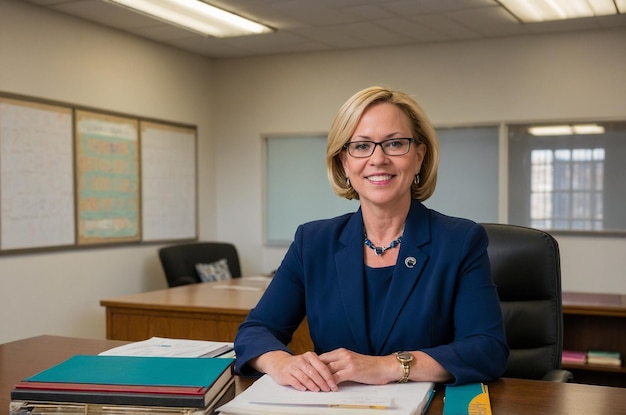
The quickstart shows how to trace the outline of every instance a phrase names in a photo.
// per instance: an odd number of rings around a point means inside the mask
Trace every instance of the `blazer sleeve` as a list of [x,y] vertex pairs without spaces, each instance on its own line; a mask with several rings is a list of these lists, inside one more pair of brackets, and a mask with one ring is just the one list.
[[459,257],[458,273],[453,281],[448,282],[454,289],[451,305],[452,309],[451,316],[454,328],[454,338],[451,342],[422,350],[437,361],[454,376],[453,385],[498,379],[505,371],[509,354],[497,290],[491,278],[489,259],[486,251],[488,242],[486,233],[481,225],[475,223],[465,235],[465,242],[459,245],[459,251],[450,253]]
[[[282,350],[291,353],[287,345],[291,341],[293,334],[305,316],[305,297],[300,254],[296,248],[298,240],[302,239],[302,225],[296,232],[294,243],[292,243],[271,282],[257,305],[250,312],[246,319],[240,326],[235,339],[235,372],[243,376],[259,375],[256,371],[248,365],[251,360],[269,351]],[[280,303],[280,307],[275,306]]]

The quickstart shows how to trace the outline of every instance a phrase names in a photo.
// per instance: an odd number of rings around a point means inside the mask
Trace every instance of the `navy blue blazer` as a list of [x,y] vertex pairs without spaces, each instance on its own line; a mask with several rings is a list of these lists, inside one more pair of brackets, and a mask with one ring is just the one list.
[[413,200],[406,222],[388,294],[379,317],[381,330],[376,341],[370,342],[367,329],[363,242],[363,222],[361,210],[335,218],[307,223],[297,229],[294,240],[264,295],[240,327],[235,340],[236,371],[243,375],[255,374],[247,364],[252,359],[271,350],[285,350],[296,328],[306,315],[316,354],[342,347],[359,353],[371,355],[387,355],[400,350],[420,350],[431,356],[454,376],[453,384],[487,381],[500,377],[507,366],[508,350],[498,296],[490,275],[490,267],[487,251],[488,240],[483,227],[469,220],[446,216],[427,208],[420,202]]

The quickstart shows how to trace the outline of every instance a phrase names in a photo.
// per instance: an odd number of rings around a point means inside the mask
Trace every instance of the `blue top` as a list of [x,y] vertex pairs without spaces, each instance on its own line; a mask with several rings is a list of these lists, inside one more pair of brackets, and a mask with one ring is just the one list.
[[507,365],[508,351],[500,306],[495,286],[491,278],[487,251],[488,239],[483,227],[469,220],[446,216],[427,208],[420,201],[413,200],[406,221],[397,261],[388,288],[388,294],[375,297],[368,295],[363,252],[363,222],[361,210],[335,218],[307,223],[298,227],[294,240],[263,297],[241,325],[235,339],[236,371],[243,375],[256,374],[246,363],[267,351],[286,350],[295,330],[306,315],[316,354],[321,354],[342,347],[362,354],[383,356],[402,350],[421,350],[432,357],[454,376],[453,384],[490,381],[501,376]]
[[393,301],[393,298],[389,297],[389,289],[393,274],[394,266],[376,268],[365,266],[365,284],[366,302],[365,304],[367,316],[367,327],[370,349],[374,349],[377,341],[379,331],[381,330],[381,321],[379,317],[383,313],[385,305],[387,301]]

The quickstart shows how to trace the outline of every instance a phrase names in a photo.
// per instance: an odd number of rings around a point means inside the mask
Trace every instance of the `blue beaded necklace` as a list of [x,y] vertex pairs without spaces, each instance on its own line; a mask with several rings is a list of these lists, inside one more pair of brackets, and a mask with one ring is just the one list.
[[395,240],[390,243],[389,246],[385,247],[378,247],[373,244],[368,238],[365,229],[363,230],[364,236],[364,244],[368,247],[374,250],[377,256],[382,256],[383,253],[389,249],[394,248],[400,244],[401,242],[402,236],[399,237]]

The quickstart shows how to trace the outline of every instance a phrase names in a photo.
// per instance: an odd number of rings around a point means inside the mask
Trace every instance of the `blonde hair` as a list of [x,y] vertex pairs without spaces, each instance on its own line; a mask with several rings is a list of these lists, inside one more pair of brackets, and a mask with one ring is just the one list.
[[419,143],[423,143],[426,147],[426,152],[419,175],[420,179],[418,183],[413,182],[411,189],[412,198],[423,201],[429,198],[434,192],[436,186],[439,157],[439,143],[435,131],[423,110],[410,96],[404,93],[375,86],[359,91],[346,101],[339,110],[332,123],[328,136],[326,158],[327,173],[332,187],[336,194],[347,199],[358,199],[359,195],[352,187],[348,185],[346,175],[340,157],[345,145],[351,138],[364,111],[372,105],[380,103],[389,103],[397,106],[406,113],[410,121],[414,139]]

